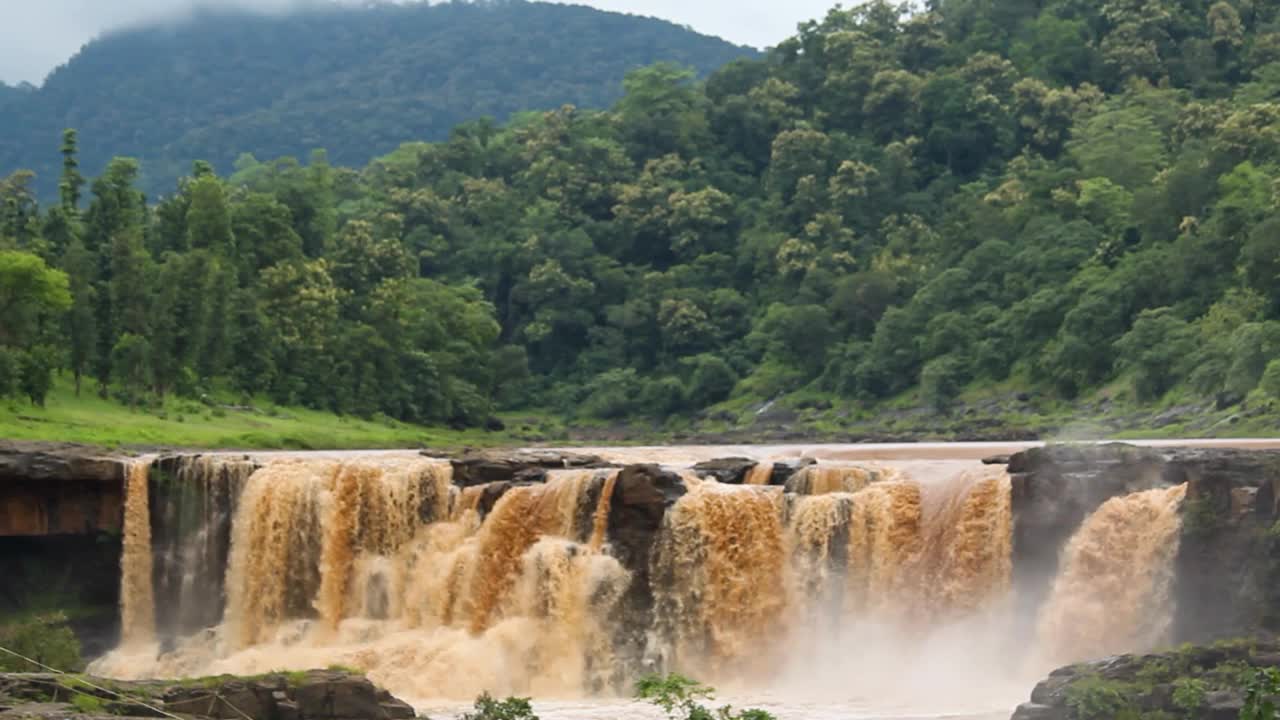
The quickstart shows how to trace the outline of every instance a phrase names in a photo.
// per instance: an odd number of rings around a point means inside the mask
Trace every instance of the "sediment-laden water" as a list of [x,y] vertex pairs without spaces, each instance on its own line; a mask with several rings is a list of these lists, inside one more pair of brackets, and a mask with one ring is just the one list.
[[1001,468],[967,462],[834,460],[803,468],[782,487],[771,485],[772,463],[760,463],[740,485],[726,485],[674,467],[677,487],[648,543],[644,563],[615,551],[614,539],[630,534],[628,511],[614,502],[621,481],[617,469],[551,471],[544,483],[495,488],[454,486],[449,463],[404,453],[182,459],[165,492],[148,491],[149,460],[136,461],[129,474],[122,570],[123,647],[94,663],[93,672],[125,678],[240,674],[341,665],[353,667],[435,716],[462,711],[479,692],[532,696],[543,718],[648,717],[646,709],[626,703],[631,682],[643,672],[676,670],[718,687],[725,700],[768,708],[782,718],[1004,716],[1048,667],[1119,650],[1145,650],[1163,640],[1171,610],[1168,591],[1184,488],[1155,490],[1109,501],[1084,523],[1065,550],[1059,576],[1038,620],[1036,638],[1016,637],[1012,618],[1012,517],[1010,480]]

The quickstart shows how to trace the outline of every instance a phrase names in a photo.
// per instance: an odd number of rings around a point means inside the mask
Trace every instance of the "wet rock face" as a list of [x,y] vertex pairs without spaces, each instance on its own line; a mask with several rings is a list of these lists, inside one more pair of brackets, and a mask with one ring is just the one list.
[[597,456],[545,450],[526,450],[514,452],[502,452],[486,451],[469,453],[457,458],[450,459],[453,469],[453,482],[461,488],[498,482],[511,482],[524,483],[544,481],[548,470],[563,469],[586,469],[611,467],[609,463]]
[[1225,637],[1280,632],[1280,565],[1280,537],[1272,531],[1277,522],[1276,483],[1280,478],[1280,453],[1270,451],[1216,450],[1211,451],[1184,449],[1171,453],[1169,474],[1174,482],[1187,482],[1188,490],[1183,509],[1183,529],[1176,564],[1174,595],[1177,604],[1173,632],[1177,641],[1203,642]]
[[1021,617],[1034,618],[1056,575],[1061,550],[1086,518],[1110,498],[1154,488],[1188,484],[1175,570],[1175,617],[1171,640],[1197,642],[1280,629],[1280,581],[1271,558],[1280,556],[1280,544],[1267,532],[1279,518],[1276,489],[1280,489],[1280,452],[1231,449],[1143,448],[1121,444],[1074,446],[1048,446],[1009,457],[1014,521],[1013,575]]
[[250,678],[224,677],[175,682],[155,681],[130,682],[89,680],[91,684],[116,691],[108,692],[52,674],[0,675],[0,720],[90,717],[70,703],[76,695],[90,695],[103,710],[97,715],[108,717],[166,717],[165,712],[199,719],[242,720],[247,717],[257,720],[408,720],[416,716],[412,707],[373,685],[362,676],[340,671],[314,671],[297,674],[275,674]]
[[622,469],[617,477],[610,505],[608,524],[608,540],[613,554],[631,575],[632,580],[619,606],[622,617],[617,624],[621,636],[617,645],[625,655],[628,663],[639,664],[644,646],[644,629],[651,626],[654,601],[650,581],[652,555],[666,513],[688,490],[679,476],[656,465],[631,465]]

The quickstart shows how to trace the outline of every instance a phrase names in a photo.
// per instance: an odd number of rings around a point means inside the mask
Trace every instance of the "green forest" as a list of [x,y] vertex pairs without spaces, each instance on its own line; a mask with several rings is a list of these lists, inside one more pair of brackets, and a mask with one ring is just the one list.
[[42,200],[57,197],[57,146],[62,128],[74,127],[82,134],[81,163],[92,175],[101,172],[114,155],[141,159],[139,185],[150,194],[169,194],[177,178],[190,172],[192,159],[204,159],[226,173],[240,154],[305,157],[313,148],[326,147],[334,164],[360,166],[410,140],[444,140],[458,123],[488,116],[502,120],[519,111],[553,109],[567,103],[590,108],[606,108],[620,97],[625,72],[663,59],[691,67],[701,75],[754,51],[659,20],[599,11],[588,7],[509,0],[439,2],[384,3],[367,6],[315,3],[281,16],[209,7],[180,22],[118,30],[92,41],[67,63],[53,71],[39,88],[0,87],[0,168],[29,168],[39,173],[36,186]]
[[139,191],[139,162],[122,156],[91,182],[80,175],[75,131],[64,135],[59,201],[40,207],[29,173],[17,172],[0,184],[5,209],[0,233],[0,392],[41,403],[56,370],[80,387],[142,408],[168,394],[187,396],[223,387],[243,398],[423,424],[480,425],[500,410],[527,409],[585,421],[678,423],[680,418],[739,420],[773,399],[864,419],[905,403],[944,416],[967,396],[1010,389],[1065,406],[1100,396],[1145,407],[1189,400],[1222,409],[1266,406],[1280,391],[1280,5],[1244,0],[937,0],[919,11],[877,1],[808,23],[763,58],[736,60],[700,82],[691,70],[662,63],[627,74],[622,98],[607,111],[575,109],[520,114],[502,126],[483,119],[458,124],[444,142],[411,142],[359,169],[331,164],[324,153],[262,162],[246,155],[225,178],[199,159],[171,192],[151,202]]

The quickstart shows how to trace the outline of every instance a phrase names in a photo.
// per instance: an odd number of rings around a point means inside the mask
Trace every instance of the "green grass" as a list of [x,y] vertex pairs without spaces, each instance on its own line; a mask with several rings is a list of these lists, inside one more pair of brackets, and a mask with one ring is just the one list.
[[95,696],[81,693],[72,696],[71,703],[78,712],[86,714],[103,714],[105,706],[104,702],[99,698]]
[[388,419],[366,420],[300,408],[278,408],[267,403],[256,403],[252,409],[235,409],[216,404],[211,407],[191,400],[169,397],[160,408],[132,409],[114,400],[103,400],[87,385],[77,398],[70,377],[59,377],[43,409],[20,401],[0,402],[0,437],[15,440],[44,440],[85,443],[109,447],[132,446],[163,446],[200,448],[255,449],[336,449],[489,446],[514,443],[509,435],[478,430],[457,431],[444,428],[415,426]]

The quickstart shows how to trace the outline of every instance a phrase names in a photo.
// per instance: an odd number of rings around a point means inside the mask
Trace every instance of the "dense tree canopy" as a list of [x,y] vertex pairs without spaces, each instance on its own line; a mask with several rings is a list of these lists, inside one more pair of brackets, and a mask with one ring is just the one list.
[[819,392],[870,405],[917,388],[923,401],[944,410],[965,387],[1011,379],[1068,398],[1122,379],[1140,401],[1155,401],[1174,389],[1230,402],[1277,385],[1280,338],[1280,247],[1276,190],[1280,174],[1280,19],[1274,6],[1214,0],[1108,0],[1102,3],[939,0],[916,12],[877,1],[806,24],[764,59],[734,61],[704,81],[669,63],[632,71],[613,110],[560,109],[521,115],[501,127],[483,119],[459,124],[444,142],[408,144],[358,170],[331,166],[325,155],[263,162],[247,157],[224,179],[200,163],[156,204],[143,201],[134,160],[113,160],[79,201],[73,134],[64,150],[62,203],[41,211],[22,173],[1,183],[6,245],[65,272],[70,304],[58,333],[59,363],[123,395],[198,391],[212,382],[343,412],[474,423],[496,405],[543,407],[606,418],[687,414],[730,399],[764,401],[792,391]]

